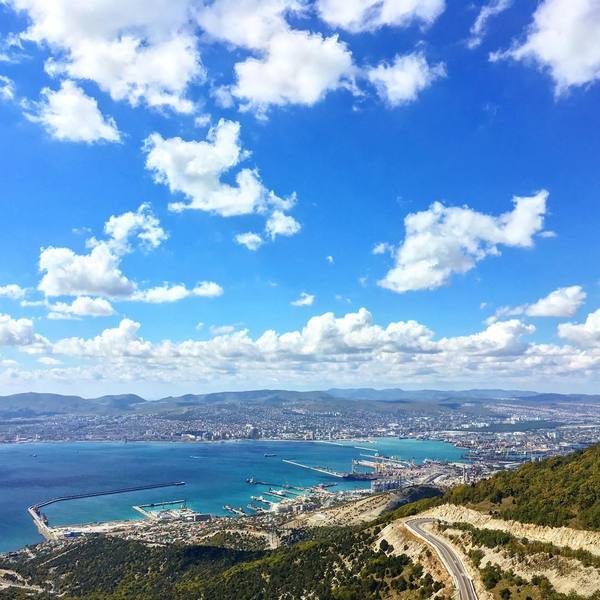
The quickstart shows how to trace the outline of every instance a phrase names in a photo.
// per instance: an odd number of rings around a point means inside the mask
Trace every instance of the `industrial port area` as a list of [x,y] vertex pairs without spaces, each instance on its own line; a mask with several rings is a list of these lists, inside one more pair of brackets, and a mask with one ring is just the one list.
[[[81,536],[109,535],[142,540],[149,543],[196,542],[208,534],[226,530],[249,531],[272,546],[275,538],[282,535],[281,525],[292,519],[331,510],[369,498],[382,509],[390,503],[394,497],[399,498],[416,490],[434,488],[441,491],[460,483],[471,483],[504,468],[516,467],[520,461],[483,462],[467,460],[458,462],[426,460],[420,463],[380,454],[371,446],[350,446],[360,452],[359,458],[352,459],[348,471],[337,471],[326,466],[310,465],[284,458],[282,462],[297,469],[311,471],[321,476],[323,482],[309,486],[292,485],[286,482],[263,481],[250,476],[244,481],[248,486],[248,503],[238,506],[223,504],[224,516],[192,510],[187,504],[185,481],[164,482],[53,498],[36,503],[27,509],[38,531],[46,541],[60,544]],[[160,488],[176,489],[180,498],[158,502],[132,505],[139,518],[126,520],[53,526],[43,510],[50,505],[99,496],[109,496]],[[355,488],[338,488],[339,482],[363,484]]]
[[[11,415],[0,421],[0,442],[15,444],[56,441],[88,441],[141,442],[176,442],[179,448],[207,448],[234,440],[318,443],[352,447],[352,455],[332,467],[326,449],[313,460],[268,453],[267,458],[284,464],[286,476],[253,475],[251,466],[239,479],[245,500],[224,500],[208,511],[202,504],[202,494],[184,481],[155,483],[136,480],[137,489],[165,487],[165,495],[155,502],[131,501],[129,516],[103,522],[56,524],[44,513],[47,507],[91,496],[116,495],[136,488],[90,490],[89,494],[37,499],[27,510],[37,530],[50,544],[62,544],[83,536],[106,535],[158,544],[175,542],[198,543],[213,535],[243,536],[250,547],[272,547],[289,534],[287,523],[327,524],[336,512],[348,515],[349,507],[363,506],[358,513],[372,516],[423,489],[441,492],[459,483],[470,484],[500,471],[588,446],[600,439],[600,399],[596,397],[547,396],[528,398],[465,398],[459,400],[384,402],[313,398],[306,395],[285,397],[283,392],[263,392],[259,399],[243,402],[234,394],[218,401],[161,401],[136,404],[115,414]],[[454,460],[419,460],[377,451],[377,439],[400,439],[447,442],[459,450]],[[313,484],[299,483],[309,478]]]

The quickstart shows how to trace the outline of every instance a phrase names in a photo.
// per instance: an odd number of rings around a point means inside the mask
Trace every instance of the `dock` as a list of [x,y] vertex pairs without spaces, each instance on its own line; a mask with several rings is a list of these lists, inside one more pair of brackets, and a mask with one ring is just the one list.
[[353,471],[348,473],[336,471],[325,467],[319,466],[315,467],[290,460],[282,459],[284,463],[290,464],[296,466],[317,472],[328,476],[351,481],[368,481],[376,479],[380,476],[378,473],[361,473]]
[[42,508],[60,502],[79,499],[102,496],[113,495],[130,492],[139,491],[177,486],[182,486],[187,483],[183,481],[171,482],[151,484],[93,492],[57,497],[29,506],[27,510],[31,516],[39,532],[45,539],[50,540],[56,539],[56,535],[48,524],[48,519],[41,511]]
[[330,476],[342,479],[345,478],[346,474],[324,467],[319,466],[315,467],[307,465],[294,461],[286,459],[282,459],[282,462],[313,471]]

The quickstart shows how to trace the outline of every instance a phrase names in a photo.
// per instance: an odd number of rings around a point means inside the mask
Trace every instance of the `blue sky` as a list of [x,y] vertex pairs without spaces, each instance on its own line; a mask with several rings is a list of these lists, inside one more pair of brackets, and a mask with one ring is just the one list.
[[0,7],[0,130],[2,222],[0,244],[0,392],[44,390],[89,394],[134,390],[144,395],[261,387],[315,388],[328,386],[475,387],[522,387],[553,391],[597,391],[600,366],[600,311],[598,217],[600,135],[600,3],[596,0],[570,1],[445,3],[441,0],[334,0],[94,1],[81,6],[71,1],[5,0]]

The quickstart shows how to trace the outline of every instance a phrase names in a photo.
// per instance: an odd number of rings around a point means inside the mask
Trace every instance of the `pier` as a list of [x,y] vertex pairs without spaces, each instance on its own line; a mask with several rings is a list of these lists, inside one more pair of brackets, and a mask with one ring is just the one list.
[[282,459],[283,462],[289,464],[310,470],[341,479],[345,478],[347,474],[329,469],[321,466],[315,467],[307,465],[294,461],[286,459]]
[[379,477],[379,473],[362,473],[353,471],[349,473],[336,471],[325,467],[319,466],[315,467],[290,460],[282,459],[284,463],[290,464],[296,466],[317,472],[322,474],[341,479],[356,481],[368,481],[376,479]]
[[48,518],[39,510],[45,507],[60,502],[71,500],[110,495],[114,495],[123,493],[178,486],[182,486],[187,483],[183,481],[160,483],[101,491],[84,493],[53,498],[30,506],[27,510],[31,516],[39,532],[45,539],[50,540],[56,539],[56,535],[48,524]]

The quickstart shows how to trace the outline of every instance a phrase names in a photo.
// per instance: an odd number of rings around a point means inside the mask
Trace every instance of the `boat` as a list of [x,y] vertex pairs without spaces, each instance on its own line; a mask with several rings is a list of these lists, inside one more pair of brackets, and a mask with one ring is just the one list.
[[271,457],[275,457],[278,456],[274,453],[265,453],[264,456],[266,458]]

